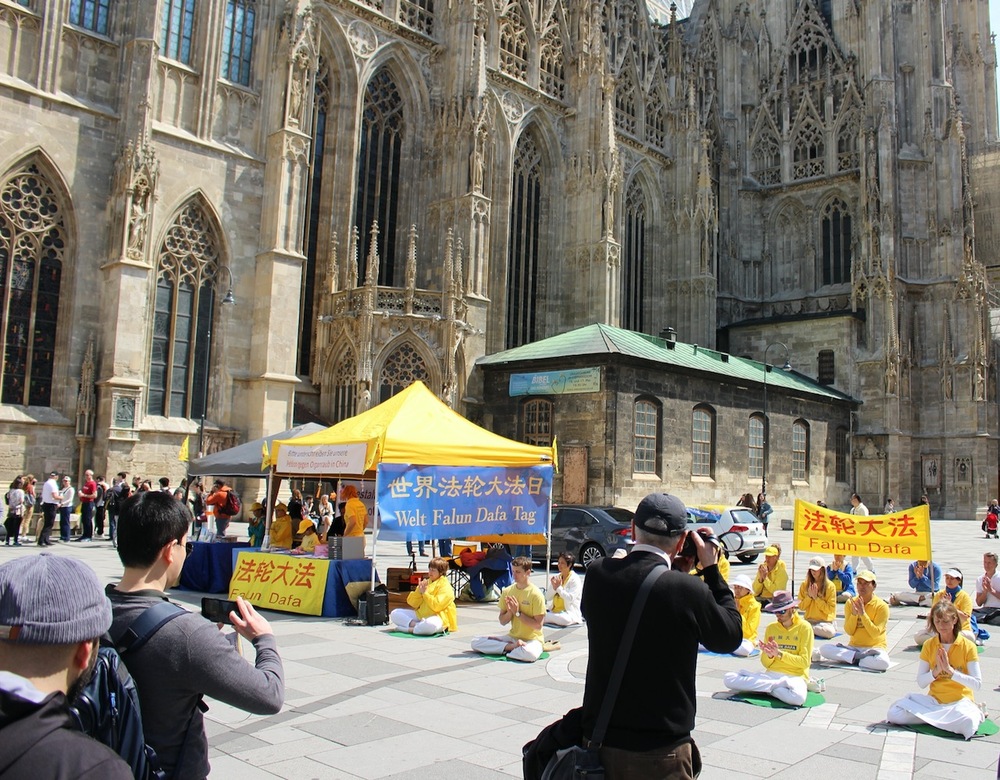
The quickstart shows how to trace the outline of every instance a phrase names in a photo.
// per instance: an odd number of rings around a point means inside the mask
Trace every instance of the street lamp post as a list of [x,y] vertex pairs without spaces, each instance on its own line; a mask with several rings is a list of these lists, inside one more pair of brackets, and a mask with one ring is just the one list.
[[[198,457],[204,457],[204,442],[205,424],[209,393],[210,359],[212,343],[212,320],[210,316],[206,336],[206,348],[207,352],[205,356],[204,369],[203,398],[200,419],[198,450]],[[227,266],[220,266],[229,275],[229,284],[227,292],[222,301],[222,306],[235,306],[236,302],[233,291],[234,281],[231,269]]]
[[768,343],[765,349],[763,364],[764,371],[763,394],[763,460],[761,494],[766,494],[767,476],[769,464],[769,428],[767,394],[767,379],[768,373],[771,369],[767,362],[767,355],[772,347],[780,347],[784,353],[784,363],[781,370],[788,371],[792,369],[788,359],[789,355],[787,346],[781,342]]

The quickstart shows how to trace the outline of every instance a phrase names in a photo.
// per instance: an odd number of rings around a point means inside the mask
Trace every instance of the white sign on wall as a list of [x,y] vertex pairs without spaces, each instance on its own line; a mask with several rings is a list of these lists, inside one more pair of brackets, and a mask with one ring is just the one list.
[[359,475],[364,473],[365,462],[367,447],[366,443],[326,445],[297,445],[291,444],[284,444],[279,448],[277,469],[279,473],[298,475],[334,476],[341,474]]

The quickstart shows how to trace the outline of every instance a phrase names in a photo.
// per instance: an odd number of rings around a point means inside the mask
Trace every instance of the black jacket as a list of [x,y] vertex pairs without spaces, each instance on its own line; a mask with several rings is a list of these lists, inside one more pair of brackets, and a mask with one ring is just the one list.
[[132,772],[126,763],[108,747],[80,732],[73,730],[65,696],[56,692],[39,703],[29,701],[9,692],[0,690],[0,777],[8,780],[133,780]]
[[[666,748],[688,739],[695,723],[695,677],[699,642],[712,652],[729,653],[736,649],[742,640],[742,622],[732,594],[716,565],[704,569],[704,579],[671,570],[657,580],[645,606],[636,634],[604,744],[610,747],[638,751]],[[629,614],[629,610],[647,573],[663,559],[647,551],[634,551],[622,559],[604,558],[587,568],[581,607],[588,626],[589,654],[583,710],[583,734],[591,738]]]

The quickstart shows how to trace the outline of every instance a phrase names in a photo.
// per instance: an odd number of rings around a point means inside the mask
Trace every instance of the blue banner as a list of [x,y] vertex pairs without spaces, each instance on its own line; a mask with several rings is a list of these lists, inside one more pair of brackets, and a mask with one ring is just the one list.
[[377,507],[380,518],[379,538],[425,540],[499,534],[543,534],[547,532],[553,472],[551,465],[541,465],[523,468],[424,466],[382,463],[378,467]]

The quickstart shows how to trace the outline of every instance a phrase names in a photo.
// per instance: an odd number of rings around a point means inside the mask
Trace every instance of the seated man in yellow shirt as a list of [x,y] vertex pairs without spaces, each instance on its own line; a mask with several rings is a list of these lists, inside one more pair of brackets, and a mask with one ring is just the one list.
[[856,587],[859,595],[845,603],[844,631],[850,638],[850,644],[828,643],[820,646],[820,655],[824,660],[855,665],[870,671],[886,671],[890,663],[887,647],[886,633],[890,610],[886,602],[875,595],[876,582],[874,572],[862,569],[856,575]]
[[514,584],[502,590],[499,602],[500,610],[499,620],[502,626],[510,625],[510,632],[504,636],[481,636],[473,638],[471,646],[474,651],[488,655],[503,654],[511,659],[531,663],[537,661],[543,651],[544,640],[542,627],[546,612],[544,596],[538,588],[529,581],[533,563],[526,557],[516,557],[512,563]]
[[435,557],[428,563],[428,578],[422,579],[416,590],[410,592],[407,598],[407,604],[413,609],[397,608],[391,612],[389,618],[398,630],[422,636],[430,636],[444,631],[451,632],[457,630],[457,613],[453,588],[447,579],[448,563],[445,558]]
[[788,585],[788,576],[784,561],[780,560],[780,548],[776,545],[770,545],[764,550],[765,562],[760,565],[756,577],[753,582],[753,593],[761,604],[767,604],[776,592],[786,590]]
[[764,610],[777,616],[777,621],[768,626],[765,632],[765,638],[760,644],[761,654],[760,658],[765,670],[757,672],[745,670],[727,673],[724,677],[724,683],[731,691],[764,693],[792,706],[802,706],[807,698],[813,639],[812,626],[798,615],[797,608],[799,603],[789,591],[777,591]]

